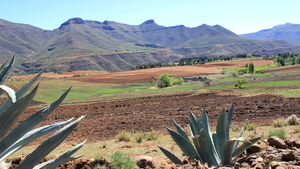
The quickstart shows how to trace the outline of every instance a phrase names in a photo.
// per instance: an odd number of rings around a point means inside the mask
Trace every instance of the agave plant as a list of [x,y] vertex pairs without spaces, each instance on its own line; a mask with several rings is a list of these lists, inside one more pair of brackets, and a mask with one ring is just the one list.
[[57,129],[60,129],[50,136],[42,143],[28,156],[16,167],[18,169],[33,168],[37,169],[42,167],[51,169],[56,167],[62,163],[78,158],[82,156],[71,157],[77,150],[83,146],[84,142],[79,144],[56,159],[45,162],[38,165],[37,164],[62,142],[75,128],[83,117],[83,116],[73,121],[73,118],[66,121],[59,122],[41,127],[32,129],[54,111],[60,104],[68,94],[71,88],[70,88],[65,92],[55,101],[49,105],[39,110],[13,128],[19,118],[33,99],[38,89],[38,84],[26,96],[22,97],[33,84],[35,83],[42,73],[41,72],[19,90],[16,92],[7,86],[2,85],[8,75],[15,60],[14,56],[9,63],[6,62],[0,66],[0,94],[6,94],[8,98],[6,102],[0,107],[0,168],[8,168],[10,164],[4,162],[6,158],[12,154],[38,138]]
[[[166,126],[168,131],[175,143],[179,146],[181,150],[190,160],[194,159],[199,161],[204,164],[205,162],[209,165],[217,166],[226,165],[230,165],[234,163],[237,158],[241,155],[243,151],[251,145],[258,141],[261,137],[254,138],[250,140],[247,140],[242,137],[243,129],[240,132],[236,138],[229,139],[229,133],[231,121],[233,114],[234,105],[233,104],[227,115],[225,108],[222,110],[218,119],[216,128],[216,132],[212,133],[210,129],[208,118],[205,107],[204,107],[201,120],[199,120],[190,110],[190,116],[188,121],[190,130],[191,131],[192,141],[189,138],[187,134],[184,130],[177,122],[173,120],[173,122],[176,128],[177,132],[174,131]],[[182,164],[182,161],[172,153],[165,149],[160,146],[158,146],[163,153],[175,164]],[[243,144],[239,145],[240,141]]]

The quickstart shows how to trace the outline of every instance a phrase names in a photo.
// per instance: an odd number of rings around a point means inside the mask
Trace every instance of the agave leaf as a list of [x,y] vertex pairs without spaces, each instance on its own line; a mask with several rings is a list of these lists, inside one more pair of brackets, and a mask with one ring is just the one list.
[[210,138],[211,138],[208,134],[204,129],[201,129],[200,134],[200,135],[193,138],[193,141],[196,148],[198,152],[198,153],[203,161],[203,162],[207,162],[210,165],[219,166],[219,161],[218,157],[215,153],[212,141]]
[[57,158],[46,167],[45,169],[50,169],[55,168],[61,164],[67,162],[69,162],[67,161],[71,158],[68,158],[72,155],[82,147],[86,141],[85,141],[81,143],[76,145],[76,146],[71,149],[63,154],[59,157]]
[[8,61],[7,59],[0,67],[0,71],[2,71],[2,70],[7,63]]
[[225,165],[229,165],[231,163],[232,157],[232,153],[234,149],[232,148],[234,148],[234,144],[241,141],[244,142],[248,141],[243,138],[239,137],[240,138],[234,138],[229,140],[224,143],[223,150],[223,156],[224,158],[222,160],[222,164]]
[[166,127],[171,136],[174,141],[179,147],[182,151],[187,157],[194,157],[199,160],[199,156],[197,152],[189,140],[187,140],[179,134],[175,132],[171,129],[167,127]]
[[190,118],[189,118],[191,123],[190,126],[195,133],[194,135],[193,133],[193,137],[194,137],[200,134],[200,131],[203,127],[204,129],[204,126],[200,120],[190,111]]
[[[27,92],[30,87],[36,82],[41,75],[43,71],[43,70],[41,71],[29,82],[25,85],[19,90],[15,93],[16,97],[16,99],[19,99],[22,95],[23,97],[23,94]],[[12,104],[10,101],[6,101],[1,107],[0,109],[0,113]]]
[[[244,127],[243,127],[237,137],[237,138],[241,138],[244,130]],[[236,149],[239,143],[239,141],[238,141],[234,143],[233,147],[233,151]]]
[[1,94],[6,93],[9,99],[12,103],[15,103],[16,101],[16,95],[13,89],[9,87],[4,85],[0,85],[0,95],[3,95]]
[[206,131],[208,135],[212,141],[213,145],[212,143],[214,154],[218,154],[217,155],[219,159],[219,154],[216,152],[218,152],[215,145],[216,145],[214,141],[213,136],[211,132],[208,118],[206,110],[206,107],[204,106],[202,114],[201,121],[203,125],[203,126]]
[[217,145],[214,146],[218,146],[219,154],[220,157],[223,161],[223,146],[226,141],[229,140],[228,123],[225,109],[223,109],[220,114],[220,115],[218,119],[216,130]]
[[2,70],[0,74],[0,84],[2,85],[6,79],[6,78],[8,75],[14,62],[15,62],[15,56],[13,56],[13,57],[8,65],[4,68]]
[[[33,128],[39,123],[43,120],[57,108],[67,95],[69,92],[71,88],[70,88],[62,94],[59,99],[58,99],[49,105],[41,109],[35,113],[33,114],[23,121],[6,136],[7,137],[5,141],[1,141],[0,144],[0,152],[2,152],[9,147],[8,146],[8,145],[4,143],[13,142],[15,142],[16,141]],[[0,115],[0,120],[4,119],[3,118],[2,119]],[[19,99],[18,101],[15,103],[18,103]],[[0,124],[1,126],[1,121]]]
[[[53,160],[49,160],[40,164],[36,165],[33,169],[40,169],[46,166],[54,161],[56,159],[51,159]],[[83,156],[85,155],[83,154],[84,155],[73,156],[66,159],[66,161],[64,162],[63,163],[74,160],[82,157]]]
[[232,156],[233,157],[239,157],[243,152],[245,150],[250,146],[255,143],[261,139],[261,137],[257,137],[257,138],[250,139],[250,140],[243,143],[243,144],[233,151]]
[[59,122],[49,125],[38,128],[31,131],[27,133],[17,141],[15,142],[9,142],[10,139],[6,137],[5,139],[4,145],[9,145],[13,143],[13,145],[12,145],[2,153],[0,155],[0,161],[4,160],[6,158],[12,154],[25,146],[38,138],[63,126],[67,124],[72,121],[73,118],[63,122]]
[[214,148],[215,148],[216,155],[218,156],[218,159],[220,159],[220,151],[218,145],[217,147],[218,143],[217,134],[216,132],[213,132],[211,136]]
[[158,145],[157,145],[160,149],[173,163],[181,165],[183,164],[181,160],[177,159],[179,158],[177,157],[172,153],[169,151]]
[[180,127],[180,126],[173,118],[172,120],[176,128],[178,133],[187,140],[190,141],[186,133],[182,127]]
[[[3,112],[0,115],[0,145],[2,142],[2,140],[16,122],[21,115],[34,97],[36,93],[38,86],[36,86],[29,94],[22,98],[18,100],[14,104],[9,107]],[[1,145],[0,148],[0,152],[2,152],[3,151]],[[20,135],[16,140],[23,136],[21,135]],[[10,141],[14,142],[13,140]]]
[[[233,114],[234,113],[234,104],[233,103],[230,109],[227,117],[227,121],[228,121],[228,130],[230,130],[230,126],[231,126],[231,120],[232,120]],[[229,132],[229,131],[228,132]]]
[[21,168],[32,168],[47,155],[55,148],[73,131],[80,121],[84,116],[81,116],[81,117],[64,127],[53,134],[35,149],[28,157],[24,159],[24,161],[19,164],[16,168],[16,169]]

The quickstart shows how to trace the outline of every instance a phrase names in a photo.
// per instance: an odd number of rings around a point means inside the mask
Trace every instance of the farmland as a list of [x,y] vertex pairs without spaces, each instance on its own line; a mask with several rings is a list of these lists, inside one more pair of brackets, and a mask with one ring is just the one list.
[[[162,125],[172,126],[171,119],[175,119],[181,126],[186,126],[189,110],[193,111],[199,117],[205,104],[211,124],[215,126],[218,115],[222,108],[228,109],[233,104],[235,104],[235,114],[233,118],[233,124],[241,126],[246,120],[259,126],[270,126],[273,120],[280,118],[286,118],[293,114],[300,116],[299,110],[300,108],[300,93],[299,88],[300,84],[300,80],[299,66],[289,66],[278,68],[271,68],[263,74],[255,74],[233,75],[233,72],[244,67],[246,63],[252,62],[255,66],[264,65],[273,65],[272,61],[255,59],[251,60],[247,59],[245,60],[237,60],[199,65],[179,67],[168,67],[128,71],[113,73],[92,71],[65,73],[60,74],[46,73],[41,77],[40,85],[40,89],[31,108],[27,109],[21,120],[47,103],[51,102],[70,86],[72,86],[72,90],[62,106],[61,106],[40,125],[50,124],[58,120],[65,120],[73,117],[86,116],[72,134],[67,138],[67,145],[80,142],[87,138],[87,144],[94,144],[115,138],[116,134],[123,130],[148,132],[154,130],[166,134],[165,128]],[[169,88],[157,88],[153,82],[157,77],[164,73],[168,73],[174,77],[184,77],[188,80],[183,85],[173,86]],[[28,76],[15,76],[13,81],[7,82],[8,85],[14,88],[18,88],[29,79],[33,77]],[[241,89],[233,87],[237,80],[242,78],[248,79],[248,83],[244,84]],[[195,79],[200,77],[205,77],[211,80],[210,85],[206,85],[201,81],[187,79]],[[81,77],[73,77],[78,74],[85,75]]]

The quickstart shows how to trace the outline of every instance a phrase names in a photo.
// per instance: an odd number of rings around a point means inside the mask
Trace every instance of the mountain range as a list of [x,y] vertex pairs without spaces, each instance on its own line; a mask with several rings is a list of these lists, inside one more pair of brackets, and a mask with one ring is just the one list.
[[300,45],[300,24],[296,24],[286,23],[287,24],[277,25],[270,29],[266,29],[256,32],[253,33],[243,34],[240,36],[251,39],[266,40],[284,40],[290,43],[296,44]]
[[148,20],[139,25],[131,25],[110,21],[101,22],[88,20],[84,20],[80,18],[73,18],[61,24],[59,28],[52,30],[46,30],[25,24],[14,23],[0,19],[0,56],[2,60],[9,58],[16,54],[17,60],[14,72],[18,74],[35,73],[43,69],[47,71],[72,70],[103,70],[112,72],[128,70],[132,67],[142,63],[167,62],[172,62],[185,57],[214,56],[225,55],[248,54],[274,54],[288,52],[300,52],[300,46],[281,40],[255,40],[242,37],[219,25],[211,26],[205,24],[192,28],[186,27],[182,25],[167,27],[159,25],[152,20]]

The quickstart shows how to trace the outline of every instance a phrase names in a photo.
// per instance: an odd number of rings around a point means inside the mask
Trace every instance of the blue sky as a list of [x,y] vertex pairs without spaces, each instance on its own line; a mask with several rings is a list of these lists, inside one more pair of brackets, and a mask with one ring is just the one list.
[[281,24],[290,23],[300,24],[300,12],[299,8],[300,4],[300,0],[183,0],[92,0],[4,0],[0,0],[0,18],[12,22],[29,24],[43,29],[50,30],[56,29],[64,22],[71,18],[79,17],[85,20],[93,20],[102,22],[106,20],[119,22],[131,25],[138,25],[147,20],[154,19],[157,24],[164,26],[169,26],[184,25],[188,27],[195,27],[203,24],[214,25],[218,24],[238,34],[254,32]]

